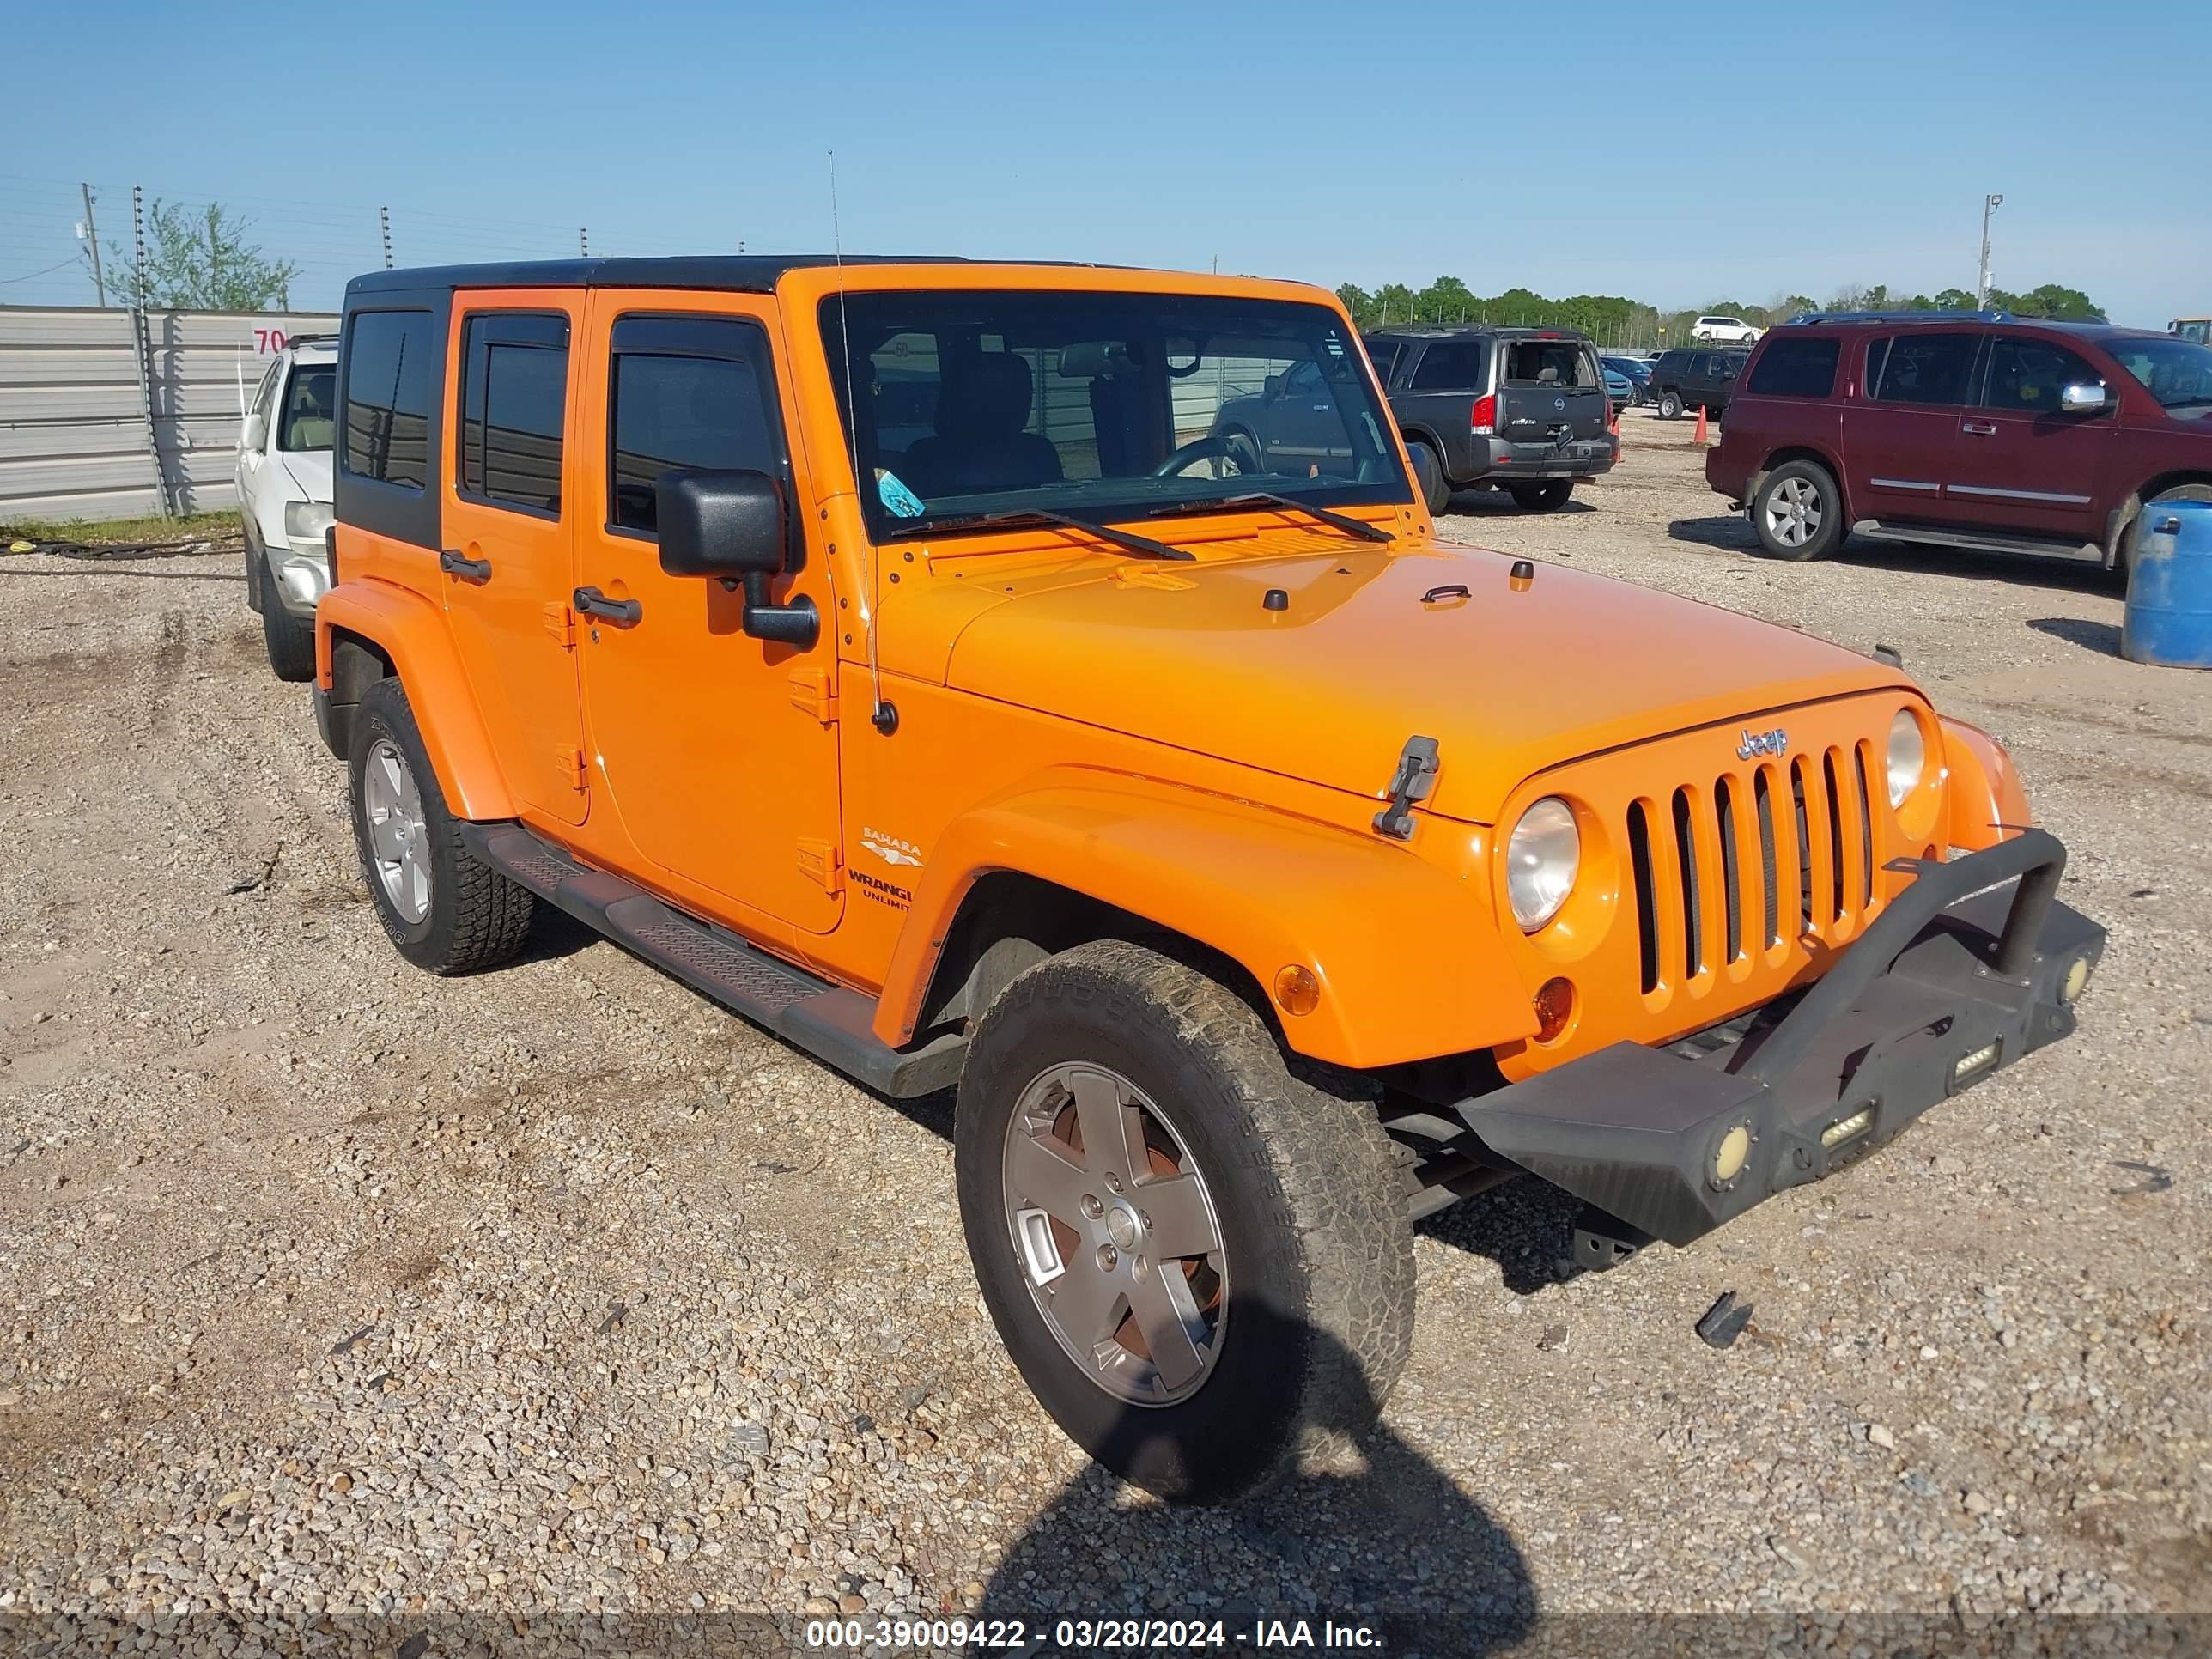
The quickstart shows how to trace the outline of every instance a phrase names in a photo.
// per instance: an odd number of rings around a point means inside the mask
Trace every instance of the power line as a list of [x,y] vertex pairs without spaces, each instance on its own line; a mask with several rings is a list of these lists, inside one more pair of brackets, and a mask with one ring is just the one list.
[[0,280],[0,285],[7,285],[27,281],[51,274],[76,263],[76,258],[73,257],[41,270],[20,276]]

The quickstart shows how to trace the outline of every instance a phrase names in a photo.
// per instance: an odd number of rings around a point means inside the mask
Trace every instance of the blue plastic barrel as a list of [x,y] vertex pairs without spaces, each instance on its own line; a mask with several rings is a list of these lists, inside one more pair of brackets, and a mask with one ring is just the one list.
[[2128,659],[2155,665],[2212,669],[2212,501],[2183,501],[2146,504],[2137,521],[2120,648]]

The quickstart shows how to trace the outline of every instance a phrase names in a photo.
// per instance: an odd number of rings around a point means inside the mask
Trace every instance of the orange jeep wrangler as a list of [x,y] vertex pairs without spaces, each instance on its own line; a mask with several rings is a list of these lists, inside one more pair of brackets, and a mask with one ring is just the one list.
[[[1654,1238],[1681,1246],[1783,1188],[1832,1173],[1956,1091],[2069,1033],[2104,933],[2055,897],[2065,852],[2036,829],[2008,757],[1982,732],[1939,716],[1900,667],[1719,610],[1440,540],[1350,318],[1328,294],[1285,283],[1061,265],[703,257],[381,271],[350,284],[343,319],[332,580],[316,618],[318,724],[346,761],[366,885],[397,948],[433,973],[484,969],[513,955],[550,903],[884,1096],[957,1089],[956,1185],[980,1287],[1015,1362],[1062,1428],[1115,1471],[1173,1498],[1216,1499],[1267,1478],[1315,1436],[1358,1431],[1389,1395],[1411,1342],[1413,1219],[1521,1171],[1584,1200],[1575,1251],[1596,1267]],[[1264,443],[1222,416],[1274,402]]]

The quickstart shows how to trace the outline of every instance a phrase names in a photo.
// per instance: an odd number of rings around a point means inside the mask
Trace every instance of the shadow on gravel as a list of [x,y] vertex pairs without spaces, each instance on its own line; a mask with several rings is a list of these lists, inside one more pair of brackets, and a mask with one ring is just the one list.
[[1504,1288],[1516,1295],[1526,1295],[1579,1276],[1583,1271],[1573,1258],[1573,1228],[1582,1204],[1557,1188],[1534,1178],[1518,1177],[1468,1198],[1415,1224],[1417,1234],[1496,1262]]
[[[1010,1549],[986,1589],[981,1616],[1024,1621],[1030,1644],[1015,1652],[1054,1655],[1079,1644],[1060,1640],[1054,1627],[1060,1620],[1221,1620],[1224,1643],[1193,1650],[1232,1652],[1255,1644],[1263,1621],[1307,1621],[1310,1649],[1352,1645],[1324,1638],[1323,1623],[1372,1632],[1371,1649],[1398,1656],[1480,1656],[1516,1647],[1534,1629],[1538,1601],[1524,1558],[1510,1534],[1433,1463],[1386,1425],[1375,1426],[1358,1444],[1357,1459],[1340,1455],[1329,1473],[1300,1472],[1257,1494],[1215,1509],[1170,1504],[1126,1487],[1095,1463],[1071,1482]],[[1131,1405],[1109,1429],[1109,1456],[1126,1467],[1161,1426],[1158,1411]],[[1229,1328],[1271,1341],[1284,1340],[1281,1316],[1249,1302],[1233,1310]],[[1344,1402],[1343,1425],[1364,1424],[1374,1408],[1364,1393]],[[1308,1341],[1335,1345],[1328,1334],[1299,1326]],[[1297,1643],[1289,1630],[1272,1645]]]
[[1666,526],[1669,538],[1735,553],[1759,554],[1760,550],[1755,532],[1742,517],[1735,514],[1675,520]]
[[2122,629],[2115,623],[2068,617],[2041,617],[2029,620],[2026,624],[2028,629],[2102,654],[2117,657],[2120,654]]
[[1485,489],[1455,493],[1444,510],[1449,514],[1482,517],[1561,518],[1595,511],[1595,506],[1577,494],[1561,506],[1548,512],[1521,507],[1505,491]]
[[510,965],[560,960],[575,955],[603,937],[588,925],[546,902],[537,907],[526,946]]
[[1979,553],[1966,550],[1869,541],[1861,538],[1846,543],[1846,555],[1852,564],[1870,569],[1924,574],[2118,598],[2119,580],[2099,566],[2072,563],[2027,556]]

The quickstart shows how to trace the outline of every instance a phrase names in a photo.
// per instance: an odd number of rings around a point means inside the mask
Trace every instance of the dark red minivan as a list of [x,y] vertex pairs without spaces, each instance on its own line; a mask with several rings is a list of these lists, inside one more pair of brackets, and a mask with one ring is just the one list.
[[1730,401],[1723,439],[1705,457],[1708,483],[1748,514],[1764,548],[1774,556],[1805,561],[1831,553],[1847,534],[2124,567],[2132,526],[2148,501],[2212,498],[2212,348],[2167,335],[2094,325],[2051,323],[1987,313],[1825,313],[1770,330],[1753,352]]

